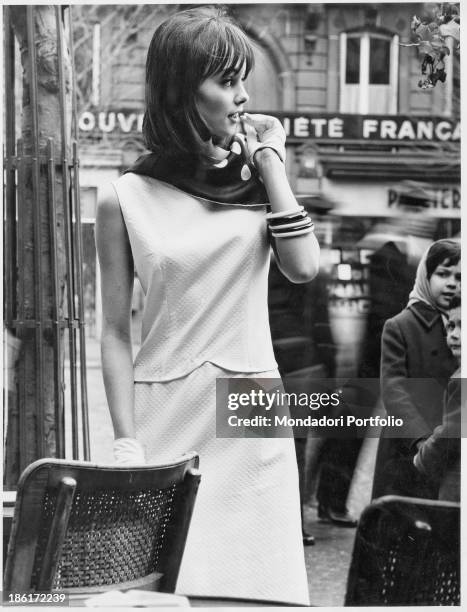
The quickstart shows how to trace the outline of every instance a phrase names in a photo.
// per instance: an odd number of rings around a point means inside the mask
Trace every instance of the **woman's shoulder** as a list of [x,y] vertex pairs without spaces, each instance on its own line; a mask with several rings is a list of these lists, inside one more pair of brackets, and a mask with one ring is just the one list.
[[115,187],[117,189],[122,186],[135,186],[148,184],[151,180],[157,182],[157,181],[146,175],[142,174],[138,174],[131,171],[127,171],[119,177],[114,181],[112,183]]
[[99,193],[97,201],[97,215],[98,217],[102,215],[107,216],[111,215],[115,215],[116,212],[120,212],[119,199],[115,188],[113,183],[106,183],[99,188]]
[[144,174],[128,171],[122,175],[112,183],[121,200],[127,195],[133,196],[137,195],[143,198],[147,197],[152,198],[158,195],[166,197],[177,197],[178,194],[185,195],[189,195],[171,184],[148,174]]
[[96,217],[96,242],[102,259],[104,253],[108,253],[110,258],[114,257],[115,248],[120,248],[122,241],[126,244],[128,240],[127,234],[118,196],[113,185],[110,183],[100,187],[97,204]]

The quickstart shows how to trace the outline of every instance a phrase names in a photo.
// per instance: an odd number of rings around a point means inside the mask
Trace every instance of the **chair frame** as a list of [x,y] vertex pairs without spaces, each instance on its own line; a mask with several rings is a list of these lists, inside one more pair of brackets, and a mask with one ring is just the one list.
[[[348,577],[345,606],[415,605],[436,605],[438,598],[434,590],[427,598],[420,586],[427,583],[425,570],[435,562],[432,556],[430,559],[430,551],[437,542],[447,550],[450,558],[446,566],[456,577],[453,587],[459,589],[460,573],[460,503],[389,495],[375,500],[364,509],[359,521]],[[407,582],[393,585],[384,597],[380,594],[379,581],[378,558],[372,552],[377,549],[386,552],[389,560],[390,549],[401,535],[403,537],[402,546],[409,546],[417,551],[417,557],[407,566],[407,557],[401,557],[401,567],[406,570]],[[450,529],[458,534],[458,541],[455,546],[451,546],[447,534]],[[383,543],[372,537],[375,529],[380,531]],[[393,529],[396,537],[393,541],[389,529]],[[391,522],[385,524],[384,519],[391,516]],[[448,605],[439,601],[437,605]]]
[[[42,459],[34,462],[25,469],[18,482],[17,494],[4,576],[4,592],[9,593],[29,593],[32,589],[31,581],[34,571],[40,570],[38,583],[34,591],[50,592],[56,575],[76,491],[108,490],[113,489],[127,493],[134,491],[164,489],[178,485],[173,503],[174,513],[167,527],[166,544],[162,550],[159,564],[163,573],[158,572],[122,583],[101,586],[62,588],[61,593],[99,592],[115,588],[125,589],[134,588],[143,588],[165,592],[174,592],[196,496],[201,476],[198,470],[199,458],[194,451],[167,464],[121,467],[70,460],[52,459]],[[34,566],[42,516],[42,503],[48,490],[57,493],[52,522],[40,569]]]

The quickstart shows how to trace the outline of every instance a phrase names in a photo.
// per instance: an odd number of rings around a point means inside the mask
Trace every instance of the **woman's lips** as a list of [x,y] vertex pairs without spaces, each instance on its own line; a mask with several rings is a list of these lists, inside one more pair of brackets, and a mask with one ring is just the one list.
[[237,111],[237,112],[229,114],[228,116],[232,121],[236,123],[239,122],[242,117],[243,113],[242,111]]

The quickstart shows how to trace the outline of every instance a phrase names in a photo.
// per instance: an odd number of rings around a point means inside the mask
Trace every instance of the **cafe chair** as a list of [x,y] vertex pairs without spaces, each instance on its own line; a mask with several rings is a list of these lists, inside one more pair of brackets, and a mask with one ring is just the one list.
[[460,504],[456,503],[397,496],[384,496],[372,502],[363,512],[359,521],[348,577],[345,606],[422,605],[460,605]]
[[11,534],[9,542],[4,578],[4,593],[19,593],[60,591],[66,593],[96,593],[112,589],[140,589],[174,593],[200,478],[198,454],[192,452],[170,463],[137,467],[121,467],[98,465],[87,462],[43,458],[28,466],[19,479]]

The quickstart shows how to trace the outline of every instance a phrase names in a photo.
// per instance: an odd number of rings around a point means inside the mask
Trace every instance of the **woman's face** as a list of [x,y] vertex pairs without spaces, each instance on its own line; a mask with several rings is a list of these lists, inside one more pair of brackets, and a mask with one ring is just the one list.
[[447,343],[451,351],[459,361],[461,357],[461,307],[459,306],[450,310],[448,315],[449,317],[446,327],[447,337]]
[[245,71],[243,67],[239,72],[222,73],[209,77],[202,82],[198,90],[196,101],[198,111],[211,133],[213,142],[227,148],[231,139],[239,129],[240,125],[239,115],[244,111],[244,105],[249,98],[244,86],[244,77]]
[[460,265],[460,261],[454,265],[449,265],[447,259],[436,267],[429,281],[430,288],[435,302],[440,309],[445,310],[447,309],[452,298],[460,293],[461,274]]

